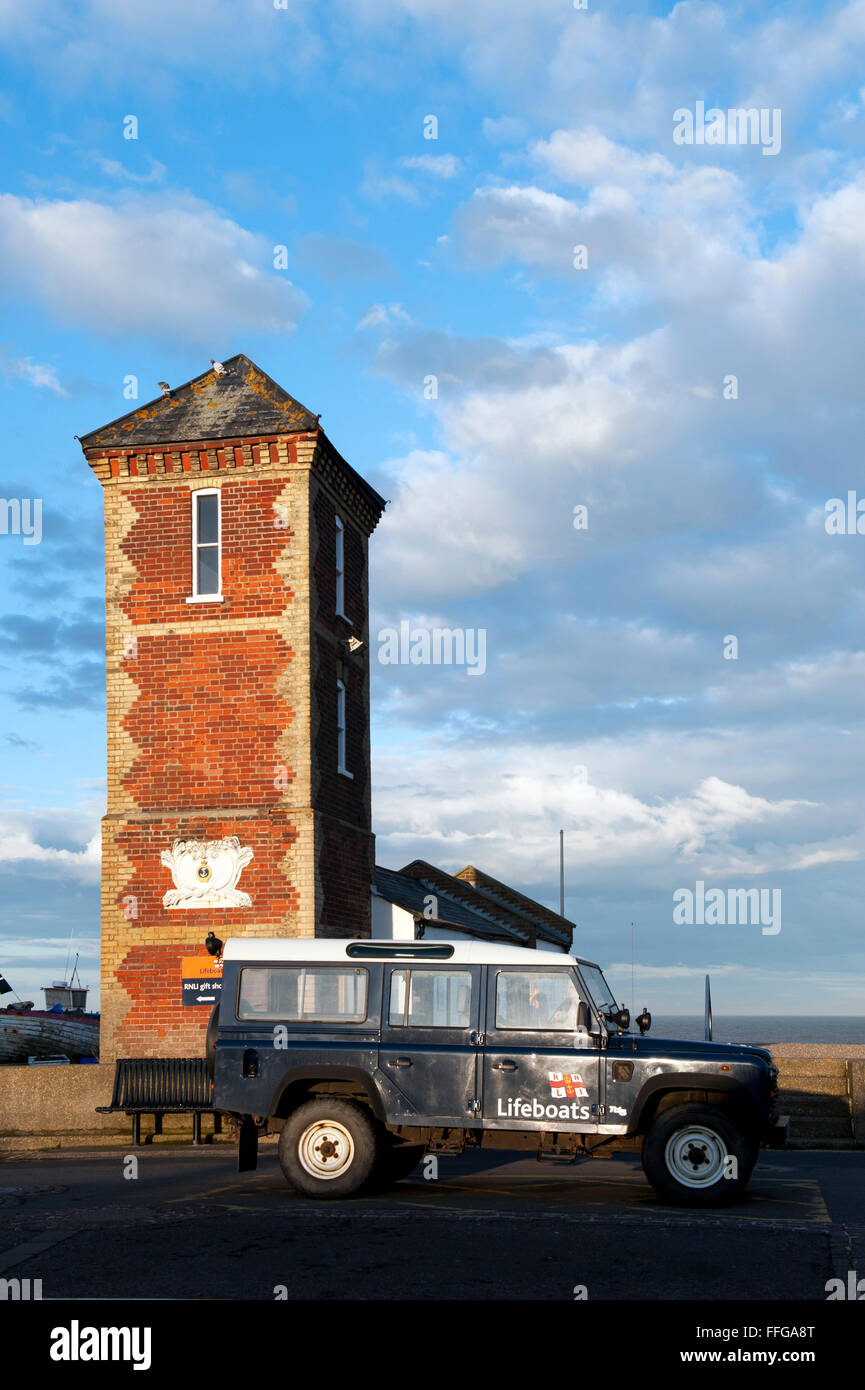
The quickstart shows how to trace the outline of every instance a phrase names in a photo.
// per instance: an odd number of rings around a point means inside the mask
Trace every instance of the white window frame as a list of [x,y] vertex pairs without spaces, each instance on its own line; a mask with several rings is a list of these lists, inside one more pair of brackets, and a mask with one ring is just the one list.
[[354,775],[346,767],[347,718],[347,695],[345,683],[341,679],[337,679],[337,767],[338,773],[352,780]]
[[[191,490],[192,510],[191,539],[192,543],[192,595],[186,598],[187,603],[225,602],[222,592],[222,532],[221,509],[221,490],[217,488],[203,488]],[[211,495],[217,497],[217,573],[219,587],[217,593],[199,594],[197,590],[198,576],[198,498]]]
[[345,581],[344,554],[345,526],[341,517],[335,513],[336,540],[335,555],[336,597],[335,606],[335,613],[350,625],[351,621],[345,613]]

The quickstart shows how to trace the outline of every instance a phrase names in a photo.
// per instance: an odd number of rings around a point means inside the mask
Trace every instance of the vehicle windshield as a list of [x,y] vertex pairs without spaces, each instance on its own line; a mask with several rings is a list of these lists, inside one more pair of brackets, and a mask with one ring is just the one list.
[[581,964],[579,968],[584,982],[591,995],[593,1001],[600,1014],[605,1017],[609,1017],[610,1011],[618,1011],[618,1005],[612,993],[600,968]]

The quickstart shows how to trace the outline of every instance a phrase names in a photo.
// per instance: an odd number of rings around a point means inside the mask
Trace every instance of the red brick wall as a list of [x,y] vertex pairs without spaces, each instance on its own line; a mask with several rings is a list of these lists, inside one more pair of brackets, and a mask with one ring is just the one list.
[[282,797],[274,782],[275,767],[281,762],[276,742],[292,717],[291,705],[277,692],[278,680],[293,655],[277,631],[219,632],[218,621],[208,632],[142,635],[137,642],[137,656],[126,664],[141,692],[123,724],[142,753],[121,780],[142,810],[275,804]]
[[190,605],[184,601],[192,592],[191,520],[193,491],[187,486],[153,484],[144,489],[125,488],[124,493],[139,516],[121,545],[121,551],[135,567],[136,581],[121,607],[132,623],[196,620],[208,625],[227,618],[273,616],[284,610],[288,596],[281,578],[272,565],[292,534],[291,528],[276,526],[274,505],[285,486],[286,477],[262,479],[249,474],[208,477],[206,485],[220,487],[222,522],[222,585],[225,603]]

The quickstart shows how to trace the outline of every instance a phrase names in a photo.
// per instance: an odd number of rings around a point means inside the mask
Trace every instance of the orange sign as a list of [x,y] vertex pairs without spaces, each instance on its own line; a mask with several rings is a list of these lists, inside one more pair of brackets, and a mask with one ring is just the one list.
[[183,980],[216,980],[222,978],[222,965],[212,957],[206,956],[184,957],[181,961],[181,975]]

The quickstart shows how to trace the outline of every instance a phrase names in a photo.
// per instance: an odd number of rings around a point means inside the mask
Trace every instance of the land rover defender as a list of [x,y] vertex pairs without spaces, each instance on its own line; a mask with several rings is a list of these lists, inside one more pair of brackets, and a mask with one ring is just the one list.
[[778,1074],[769,1053],[759,1047],[649,1039],[647,1014],[639,1020],[641,1033],[628,1031],[629,1015],[616,1001],[598,965],[574,956],[474,941],[230,939],[223,948],[222,993],[208,1027],[207,1052],[212,1071],[214,1107],[237,1121],[240,1170],[256,1167],[258,1135],[279,1128],[278,1158],[289,1184],[306,1196],[333,1199],[381,1188],[409,1175],[425,1154],[480,1148],[533,1151],[540,1158],[578,1159],[624,1148],[641,1151],[645,1175],[664,1202],[707,1208],[739,1199],[774,1121]]

